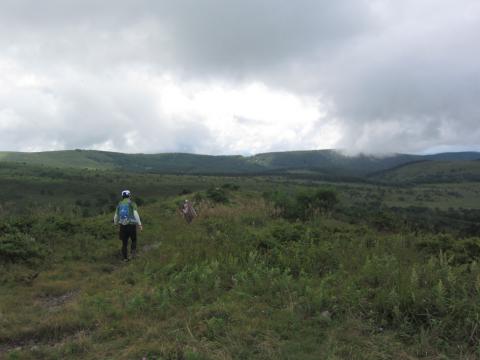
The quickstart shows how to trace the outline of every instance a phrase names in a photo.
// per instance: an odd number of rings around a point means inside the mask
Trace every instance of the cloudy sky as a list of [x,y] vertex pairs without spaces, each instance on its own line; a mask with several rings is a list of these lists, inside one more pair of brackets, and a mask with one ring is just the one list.
[[352,152],[382,153],[399,152],[421,153],[454,150],[480,150],[480,2],[476,0],[247,0],[238,1],[218,0],[0,0],[0,150],[36,151],[80,148],[150,153],[175,151],[214,154],[249,154],[271,151],[336,148]]

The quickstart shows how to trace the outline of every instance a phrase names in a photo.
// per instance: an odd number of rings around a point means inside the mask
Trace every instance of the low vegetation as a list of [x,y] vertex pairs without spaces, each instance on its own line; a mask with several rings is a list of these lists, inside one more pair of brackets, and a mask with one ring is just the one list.
[[[480,211],[469,205],[480,187],[476,182],[463,189],[462,184],[390,186],[359,184],[325,183],[287,178],[240,178],[168,176],[122,173],[112,171],[41,169],[23,165],[0,169],[3,183],[9,190],[1,204],[0,234],[0,359],[440,359],[471,359],[480,358],[480,228]],[[122,187],[129,187],[138,198],[145,229],[139,240],[139,257],[125,264],[120,261],[120,243],[111,219],[117,196]],[[193,201],[200,216],[188,226],[176,209],[185,197]]]

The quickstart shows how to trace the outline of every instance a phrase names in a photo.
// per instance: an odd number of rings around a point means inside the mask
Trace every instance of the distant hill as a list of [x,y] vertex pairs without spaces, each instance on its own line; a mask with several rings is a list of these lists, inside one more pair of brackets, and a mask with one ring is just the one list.
[[332,174],[351,175],[363,176],[369,173],[391,168],[396,166],[414,161],[418,161],[418,156],[412,155],[399,154],[383,157],[379,157],[361,154],[356,156],[347,156],[335,150],[320,150],[318,151],[304,151],[278,152],[259,154],[248,158],[248,161],[261,165],[266,168],[272,170],[315,170]]
[[[375,178],[386,179],[397,175],[387,175],[386,171],[421,161],[439,162],[437,161],[458,162],[470,161],[480,159],[480,153],[473,152],[445,153],[425,156],[404,154],[396,154],[382,157],[367,155],[347,156],[335,150],[294,151],[265,153],[247,157],[241,156],[217,156],[180,153],[146,154],[133,154],[88,150],[70,150],[66,151],[58,151],[31,153],[9,152],[0,152],[0,162],[13,162],[62,168],[70,167],[77,168],[102,169],[125,169],[130,171],[164,173],[183,174],[277,174],[283,173],[334,176],[351,176],[362,177],[372,174],[377,174]],[[412,171],[423,172],[422,165],[417,165]]]
[[374,174],[371,177],[382,181],[404,183],[438,183],[453,182],[480,181],[480,161],[458,160],[451,160],[447,161],[439,160],[425,160],[406,164]]
[[54,167],[70,167],[79,168],[102,169],[111,169],[115,168],[115,164],[113,163],[109,152],[95,151],[84,151],[71,150],[67,151],[59,151],[37,152],[28,153],[16,152],[0,152],[0,162],[15,162],[24,163],[32,165],[42,165]]
[[66,151],[56,151],[32,153],[6,152],[0,152],[0,162],[14,162],[63,168],[67,167],[97,169],[126,169],[132,171],[170,173],[237,173],[263,171],[263,167],[247,162],[243,156],[216,156],[176,153],[154,154],[130,154],[89,150],[68,150]]

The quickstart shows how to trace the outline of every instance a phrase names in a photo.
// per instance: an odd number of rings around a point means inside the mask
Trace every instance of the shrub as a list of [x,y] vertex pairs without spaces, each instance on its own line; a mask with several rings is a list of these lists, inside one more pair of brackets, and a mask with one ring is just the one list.
[[226,183],[222,185],[222,188],[228,190],[233,190],[235,191],[240,189],[240,186],[236,184],[228,183]]
[[204,199],[204,195],[201,193],[195,193],[193,197],[193,201],[198,204],[202,202]]
[[264,194],[264,197],[273,204],[276,214],[286,219],[294,220],[298,219],[303,220],[311,219],[320,214],[326,214],[331,212],[338,202],[337,194],[332,190],[324,189],[320,189],[315,191],[306,191],[300,192],[292,196],[283,192],[276,191],[274,192]]
[[211,200],[216,203],[228,203],[229,200],[224,189],[220,188],[211,188],[207,190],[207,198]]
[[36,242],[34,238],[22,233],[15,233],[11,234],[7,234],[0,237],[0,259],[5,262],[25,262],[30,263],[37,259],[43,258],[44,254],[44,249]]
[[301,212],[298,206],[293,197],[284,192],[278,191],[270,192],[264,193],[264,198],[272,204],[274,209],[274,214],[281,217],[288,219],[295,219],[300,218]]
[[314,192],[306,192],[300,193],[296,195],[296,201],[299,207],[303,213],[303,218],[310,218],[314,217],[317,213],[327,213],[332,211],[338,202],[338,198],[336,193],[332,190],[324,189],[320,189]]
[[436,255],[441,252],[450,256],[452,256],[456,264],[463,264],[470,263],[480,258],[480,239],[475,237],[463,239],[459,240],[452,236],[447,234],[440,234],[438,235],[431,235],[426,237],[417,243],[416,247],[428,254],[432,255]]
[[301,239],[305,232],[305,228],[299,224],[293,224],[285,223],[279,223],[274,226],[271,232],[272,236],[277,240],[282,243],[292,242],[296,242]]

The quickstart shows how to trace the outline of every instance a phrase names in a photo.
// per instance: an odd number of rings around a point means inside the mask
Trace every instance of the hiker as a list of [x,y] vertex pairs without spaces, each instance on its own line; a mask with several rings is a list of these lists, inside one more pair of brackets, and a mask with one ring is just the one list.
[[190,201],[186,199],[183,204],[183,205],[180,210],[187,223],[191,223],[193,220],[197,215],[197,214]]
[[119,237],[122,242],[122,249],[123,261],[129,261],[128,254],[128,240],[131,239],[131,256],[133,259],[136,255],[137,229],[137,225],[142,232],[144,230],[138,213],[137,206],[131,199],[131,192],[125,189],[122,193],[122,199],[117,206],[114,217],[114,224],[119,226]]

